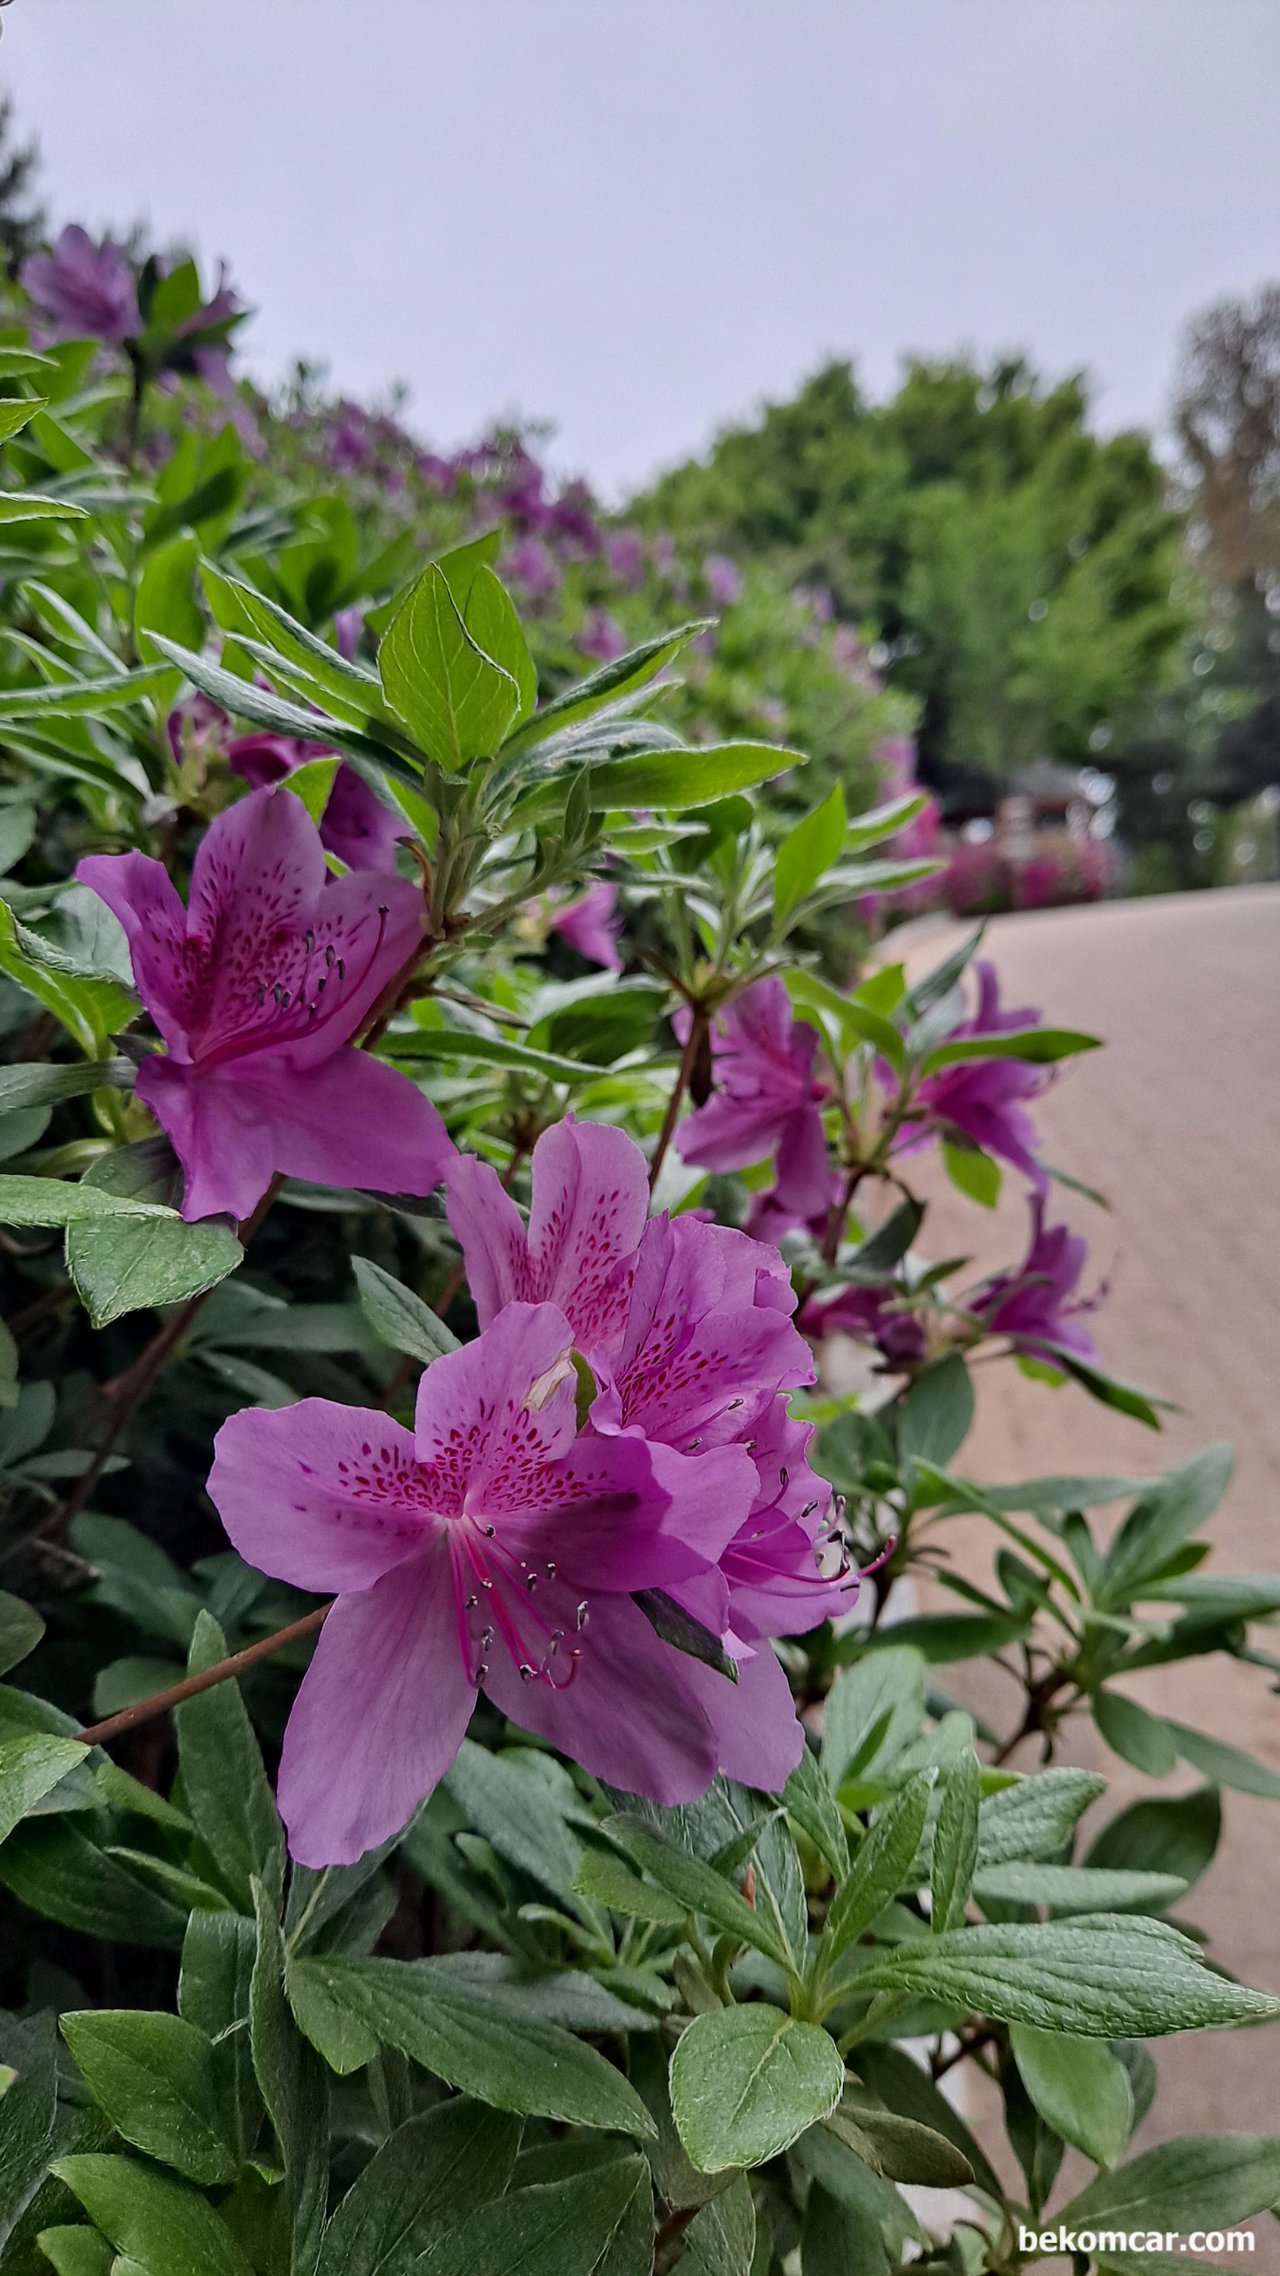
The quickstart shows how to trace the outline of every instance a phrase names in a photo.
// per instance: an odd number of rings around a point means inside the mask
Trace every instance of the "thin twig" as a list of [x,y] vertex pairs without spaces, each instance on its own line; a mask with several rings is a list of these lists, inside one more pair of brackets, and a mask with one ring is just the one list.
[[705,1041],[709,1027],[708,1013],[699,1006],[692,1009],[689,1032],[683,1048],[674,1086],[668,1102],[649,1171],[649,1187],[651,1194],[654,1189],[678,1122],[685,1094]]
[[81,1729],[74,1735],[84,1744],[104,1744],[127,1731],[156,1718],[190,1698],[236,1676],[290,1644],[318,1631],[333,1606],[323,1605],[280,1630],[230,1656],[206,1670],[190,1677],[93,1725]]

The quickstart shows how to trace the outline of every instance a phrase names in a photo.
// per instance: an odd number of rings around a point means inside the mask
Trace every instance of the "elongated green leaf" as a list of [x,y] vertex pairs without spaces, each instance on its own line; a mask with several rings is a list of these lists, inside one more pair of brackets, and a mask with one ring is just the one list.
[[340,2204],[326,2232],[317,2276],[411,2276],[433,2245],[455,2232],[469,2215],[505,2191],[522,2133],[519,2119],[461,2098],[411,2119],[394,2131],[372,2158]]
[[1065,1768],[1041,1772],[984,1799],[981,1807],[979,1856],[981,1867],[1050,1854],[1069,1839],[1076,1822],[1092,1800],[1105,1791],[1106,1780],[1095,1773]]
[[21,924],[5,901],[0,901],[0,968],[50,1010],[90,1058],[101,1058],[107,1036],[135,1016],[137,1007],[132,992],[110,973],[89,968]]
[[132,671],[115,672],[96,679],[52,681],[38,687],[0,690],[0,721],[27,722],[43,719],[86,715],[95,718],[108,711],[127,706],[155,690],[169,675],[163,666],[147,665]]
[[[255,1875],[278,1894],[285,1864],[283,1835],[256,1738],[234,1681],[228,1680],[182,1703],[175,1712],[184,1789],[188,1808],[228,1890],[244,1911],[252,1904],[252,1886]],[[189,1663],[190,1673],[201,1673],[226,1657],[226,1640],[216,1622],[202,1609],[194,1628]]]
[[974,2179],[974,2169],[969,2159],[948,2136],[912,2118],[864,2106],[861,2102],[844,2102],[825,2122],[828,2128],[866,2160],[872,2170],[893,2181],[920,2186],[950,2188],[964,2185]]
[[1188,1888],[1196,1882],[1214,1859],[1221,1831],[1221,1800],[1214,1786],[1207,1786],[1181,1797],[1144,1799],[1123,1810],[1102,1829],[1086,1855],[1085,1868],[1131,1872],[1158,1871],[1181,1878]]
[[1187,1884],[1181,1877],[1164,1872],[1014,1861],[982,1867],[975,1876],[974,1889],[980,1900],[991,1899],[1003,1903],[1046,1905],[1061,1914],[1136,1911],[1162,1912],[1184,1894]]
[[897,1796],[882,1807],[856,1854],[848,1877],[841,1885],[829,1909],[822,1947],[823,1966],[830,1970],[849,1946],[856,1942],[899,1889],[909,1871],[921,1841],[936,1773],[916,1772]]
[[444,1354],[459,1348],[458,1339],[418,1296],[369,1259],[353,1255],[352,1262],[362,1312],[381,1341],[390,1348],[420,1361],[425,1367]]
[[146,1141],[104,1156],[86,1171],[80,1188],[158,1204],[170,1212],[167,1221],[114,1219],[79,1222],[68,1227],[67,1268],[94,1327],[101,1328],[133,1310],[182,1302],[217,1284],[242,1263],[244,1251],[231,1228],[214,1220],[189,1224],[172,1213],[181,1178],[165,1141]]
[[538,1882],[553,1897],[562,1903],[571,1893],[581,1854],[580,1842],[554,1807],[542,1781],[530,1771],[465,1739],[444,1782],[471,1826],[486,1837],[509,1864]]
[[56,2160],[53,2169],[117,2250],[150,2276],[253,2276],[252,2269],[231,2232],[205,2198],[189,2187],[128,2157],[105,2155],[73,2155]]
[[504,746],[504,759],[552,735],[558,735],[612,703],[618,703],[652,681],[692,638],[711,628],[715,620],[696,620],[642,643],[543,705],[535,714],[511,734]]
[[1228,2225],[1264,2211],[1280,2199],[1280,2137],[1190,2135],[1167,2140],[1092,2183],[1064,2207],[1057,2218],[1065,2227],[1189,2233],[1193,2228]]
[[202,572],[218,622],[227,631],[251,630],[284,660],[302,668],[343,719],[356,726],[390,718],[379,678],[365,667],[345,659],[278,604],[243,581],[205,564]]
[[482,649],[467,627],[439,565],[431,563],[407,596],[383,636],[378,653],[379,672],[387,700],[426,753],[450,772],[497,750],[520,709],[520,691],[515,678]]
[[944,1469],[964,1441],[973,1423],[974,1397],[969,1372],[959,1354],[952,1353],[928,1366],[913,1380],[900,1406],[898,1421],[899,1451],[904,1458],[917,1457]]
[[549,1080],[578,1086],[608,1078],[609,1070],[545,1052],[498,1037],[489,1036],[468,1030],[435,1028],[408,1034],[392,1034],[384,1048],[401,1063],[421,1060],[486,1064],[527,1072]]
[[305,1956],[289,1960],[286,1972],[286,1987],[289,2006],[299,2030],[331,2070],[345,2077],[375,2061],[380,2043],[370,2026],[349,2007],[333,1999],[322,1970]]
[[918,1735],[925,1708],[925,1663],[919,1652],[895,1645],[869,1654],[838,1678],[826,1700],[822,1757],[823,1772],[835,1790],[850,1777],[884,1772]]
[[84,507],[70,501],[39,494],[20,493],[15,491],[0,491],[0,525],[42,519],[86,519],[87,515]]
[[763,2003],[713,2011],[695,2018],[680,2040],[671,2063],[671,2104],[683,2146],[693,2166],[703,2173],[759,2165],[783,2150],[811,2125],[834,2109],[844,2086],[844,2068],[834,2043],[826,2032]]
[[749,2182],[744,2175],[720,2192],[697,2213],[688,2230],[681,2266],[688,2276],[752,2276],[756,2241],[756,2215]]
[[136,1871],[107,1851],[93,1834],[105,1830],[94,1823],[94,1833],[84,1830],[95,1814],[85,1811],[72,1816],[32,1817],[19,1824],[0,1848],[0,1882],[33,1911],[84,1934],[108,1942],[175,1950],[181,1945],[185,1914],[155,1891]]
[[779,846],[775,855],[773,892],[775,920],[781,925],[840,857],[846,839],[847,817],[842,786],[837,782],[824,800],[792,828]]
[[254,2072],[280,2148],[288,2206],[289,2276],[312,2276],[318,2258],[327,2205],[329,2162],[328,2078],[319,2056],[301,2034],[289,2010],[285,1989],[285,1956],[275,1899],[255,1876],[252,1887],[258,1942],[250,1989],[250,2039]]
[[275,696],[160,634],[150,636],[166,657],[181,670],[185,678],[233,715],[285,736],[323,744],[364,765],[402,777],[415,787],[421,782],[420,771],[409,764],[390,745],[334,719]]
[[61,2030],[96,2103],[127,2142],[199,2183],[214,2184],[235,2178],[236,2158],[222,2131],[213,2045],[203,2032],[180,2017],[164,2013],[89,2010],[62,2015]]
[[799,1764],[787,1782],[783,1797],[787,1811],[809,1836],[837,1879],[842,1880],[849,1870],[849,1850],[843,1822],[829,1786],[822,1773],[817,1755],[807,1746]]
[[1268,1800],[1280,1800],[1280,1773],[1242,1750],[1169,1718],[1167,1727],[1181,1756],[1204,1777],[1218,1784]]
[[980,1796],[980,1775],[976,1755],[967,1747],[949,1769],[934,1833],[931,1872],[931,1927],[936,1934],[961,1926],[973,1884],[978,1851]]
[[1280,1999],[1234,1984],[1205,1967],[1195,1946],[1166,1924],[1139,1916],[1098,1914],[1070,1924],[985,1925],[903,1944],[859,1977],[859,1988],[902,1989],[1001,2020],[1087,2036],[1152,2036],[1173,2031],[1280,2016]]
[[804,763],[804,754],[768,745],[736,743],[677,750],[661,750],[602,762],[590,768],[586,794],[592,811],[651,807],[660,813],[683,811],[758,785]]
[[574,1878],[575,1892],[594,1901],[623,1916],[665,1925],[680,1925],[687,1917],[688,1907],[664,1890],[644,1880],[612,1852],[593,1848],[585,1848]]
[[651,2118],[625,2079],[598,2053],[559,2028],[529,2018],[498,1989],[459,1980],[455,1972],[430,1960],[401,1963],[377,1960],[343,1962],[318,1960],[333,1998],[351,2007],[380,2037],[443,2080],[497,2108],[646,2137],[654,2131]]
[[34,1608],[22,1599],[0,1590],[0,1674],[5,1674],[29,1654],[39,1642],[44,1632],[44,1621]]
[[0,1741],[0,1842],[4,1841],[37,1801],[54,1789],[63,1777],[86,1759],[86,1749],[72,1739],[34,1734]]
[[1037,1064],[1053,1063],[1065,1057],[1099,1047],[1101,1039],[1079,1031],[1041,1027],[952,1038],[935,1046],[921,1062],[921,1073],[926,1076],[946,1066],[997,1057],[1007,1057]]
[[883,2042],[870,2042],[858,2049],[857,2060],[859,2072],[867,2086],[893,2111],[910,2118],[949,2139],[966,2160],[979,2184],[997,2197],[1001,2194],[999,2182],[975,2137],[926,2071],[899,2047]]
[[137,1071],[130,1060],[119,1057],[76,1065],[37,1063],[17,1065],[0,1070],[0,1116],[38,1106],[52,1105],[99,1088],[132,1089]]
[[788,1949],[768,1916],[747,1903],[734,1885],[711,1865],[661,1835],[639,1818],[623,1815],[606,1820],[604,1830],[616,1838],[634,1860],[690,1912],[705,1916],[719,1931],[755,1948],[784,1967],[792,1965]]
[[1215,1510],[1229,1484],[1234,1461],[1233,1449],[1223,1443],[1206,1449],[1156,1483],[1132,1509],[1105,1556],[1098,1601],[1109,1608],[1127,1603],[1139,1592],[1143,1581],[1155,1578],[1177,1550]]
[[1102,1737],[1115,1753],[1151,1777],[1162,1778],[1173,1768],[1178,1758],[1178,1748],[1167,1723],[1122,1693],[1103,1689],[1095,1693],[1091,1702],[1094,1720]]
[[1015,2024],[1011,2034],[1013,2052],[1026,2089],[1039,2114],[1053,2130],[1101,2166],[1114,2166],[1124,2153],[1134,2124],[1134,2097],[1128,2071],[1103,2041]]
[[643,2159],[628,2156],[553,2183],[519,2188],[477,2209],[460,2229],[434,2246],[419,2265],[421,2276],[530,2276],[647,2276],[653,2257],[653,2223],[648,2171]]

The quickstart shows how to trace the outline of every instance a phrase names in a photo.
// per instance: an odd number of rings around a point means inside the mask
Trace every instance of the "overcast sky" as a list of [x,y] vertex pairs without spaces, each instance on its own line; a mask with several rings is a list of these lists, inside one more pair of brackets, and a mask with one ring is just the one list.
[[901,353],[1026,348],[1048,372],[1090,368],[1104,428],[1161,418],[1181,325],[1190,309],[1280,274],[1280,0],[14,0],[3,15],[0,74],[43,150],[46,196],[57,217],[120,225],[144,215],[160,239],[182,235],[228,260],[258,312],[244,342],[255,375],[277,377],[296,353],[327,361],[337,385],[367,394],[404,379],[418,429],[441,445],[472,437],[492,415],[517,412],[555,422],[557,463],[589,474],[612,496],[706,442],[719,424],[788,389],[828,354],[852,355],[871,391],[888,389]]

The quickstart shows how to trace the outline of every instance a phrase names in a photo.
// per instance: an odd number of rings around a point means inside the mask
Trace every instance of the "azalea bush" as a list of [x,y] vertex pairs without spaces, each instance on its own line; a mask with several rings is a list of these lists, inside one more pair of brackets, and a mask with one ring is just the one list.
[[[223,287],[77,239],[27,272],[41,325],[0,339],[4,668],[0,687],[3,1252],[0,1778],[0,2266],[21,2276],[347,2276],[350,2271],[722,2276],[1012,2270],[1070,2230],[1082,2265],[1165,2268],[1179,2232],[1247,2219],[1280,2197],[1280,2140],[1234,2137],[1130,2148],[1156,2084],[1147,2041],[1174,2030],[1269,2024],[1280,2005],[1208,1962],[1180,1904],[1215,1852],[1223,1787],[1273,1794],[1275,1776],[1220,1738],[1149,1714],[1124,1687],[1132,1671],[1212,1651],[1259,1665],[1280,1583],[1201,1570],[1230,1458],[1217,1448],[1163,1477],[1059,1477],[984,1487],[965,1464],[974,1359],[1003,1358],[1055,1394],[1159,1424],[1159,1401],[1115,1374],[1081,1240],[1062,1223],[1035,1100],[1094,1039],[1007,1004],[977,937],[923,978],[888,959],[847,970],[848,912],[927,878],[928,860],[886,852],[921,816],[910,790],[866,812],[776,741],[695,734],[701,618],[643,640],[579,678],[541,667],[506,581],[507,524],[412,560],[247,472],[241,436],[214,416],[234,317]],[[921,1168],[933,1157],[978,1210],[1012,1177],[1027,1198],[1026,1250],[994,1276],[928,1254]],[[1115,1812],[1101,1776],[1057,1759],[1087,1719],[1113,1754],[1158,1779],[1182,1759],[1201,1783]],[[950,1520],[978,1511],[992,1528],[994,1577],[983,1587],[947,1561]],[[1007,1679],[999,1728],[964,1707],[964,1662],[988,1657]],[[966,2079],[1002,2097],[1005,2139],[973,2132]]]

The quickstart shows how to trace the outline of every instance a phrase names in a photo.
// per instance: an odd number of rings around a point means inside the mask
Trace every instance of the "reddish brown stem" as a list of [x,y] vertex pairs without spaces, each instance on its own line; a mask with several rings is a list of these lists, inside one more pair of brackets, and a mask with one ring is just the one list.
[[649,1181],[650,1193],[654,1189],[678,1122],[685,1094],[700,1053],[704,1046],[709,1024],[708,1014],[699,1006],[692,1009],[689,1033],[682,1051],[675,1082],[668,1103],[650,1166]]
[[332,1606],[326,1603],[291,1624],[205,1670],[74,1734],[84,1744],[104,1744],[125,1732],[154,1719],[187,1700],[239,1674],[288,1645],[318,1631]]

